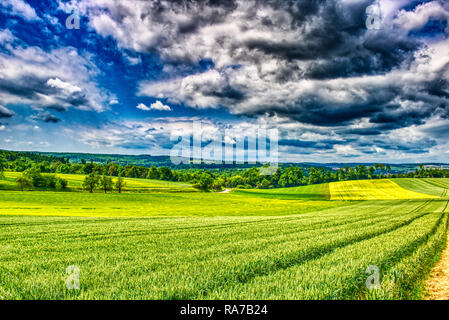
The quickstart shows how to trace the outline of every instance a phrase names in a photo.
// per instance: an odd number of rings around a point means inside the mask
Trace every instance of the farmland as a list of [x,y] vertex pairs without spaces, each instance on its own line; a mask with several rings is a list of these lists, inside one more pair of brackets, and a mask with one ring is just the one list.
[[[373,186],[370,181],[340,182],[341,186],[329,184],[266,190],[238,190],[228,193],[197,193],[188,185],[146,180],[130,180],[126,193],[86,193],[76,189],[83,176],[68,177],[70,191],[58,192],[41,190],[20,192],[12,189],[0,191],[0,299],[418,299],[425,295],[424,282],[447,242],[448,213],[447,179],[413,179],[393,182],[389,180],[375,181]],[[65,285],[67,266],[76,265],[80,271],[80,290],[68,290]],[[374,265],[380,272],[380,286],[374,290],[367,290],[367,268]]]

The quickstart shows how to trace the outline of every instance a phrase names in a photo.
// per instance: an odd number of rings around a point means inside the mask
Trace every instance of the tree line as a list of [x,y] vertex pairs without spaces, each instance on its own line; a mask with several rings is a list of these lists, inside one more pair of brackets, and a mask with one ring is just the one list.
[[[37,157],[45,161],[37,161],[31,158],[19,158],[9,161],[0,155],[0,176],[6,170],[24,173],[17,182],[21,189],[28,186],[33,186],[43,188],[65,189],[68,182],[53,175],[58,173],[67,174],[82,174],[86,175],[83,187],[90,192],[96,189],[100,189],[106,192],[113,190],[122,191],[125,185],[123,177],[186,182],[193,184],[195,188],[206,191],[219,191],[225,188],[258,188],[263,189],[274,188],[291,187],[337,181],[368,179],[380,179],[388,177],[431,178],[438,178],[449,177],[449,170],[443,170],[435,168],[427,168],[422,165],[415,171],[403,174],[397,173],[391,173],[391,167],[387,164],[375,164],[370,166],[358,165],[351,167],[347,165],[334,171],[324,167],[314,167],[306,168],[294,166],[279,167],[272,176],[261,175],[259,166],[248,169],[218,169],[214,170],[194,169],[183,169],[175,170],[165,166],[161,167],[151,166],[150,168],[142,166],[130,165],[123,166],[113,162],[102,164],[92,162],[72,163],[65,159],[41,156]],[[44,175],[40,173],[47,173],[50,175]],[[117,177],[114,181],[113,177]]]

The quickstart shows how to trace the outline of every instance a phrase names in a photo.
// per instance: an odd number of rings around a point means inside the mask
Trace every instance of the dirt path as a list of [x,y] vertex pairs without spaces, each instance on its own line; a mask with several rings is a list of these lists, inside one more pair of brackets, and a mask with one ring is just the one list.
[[448,245],[443,252],[441,259],[431,272],[429,279],[426,284],[427,289],[429,294],[427,298],[429,300],[449,300],[449,236],[448,239]]

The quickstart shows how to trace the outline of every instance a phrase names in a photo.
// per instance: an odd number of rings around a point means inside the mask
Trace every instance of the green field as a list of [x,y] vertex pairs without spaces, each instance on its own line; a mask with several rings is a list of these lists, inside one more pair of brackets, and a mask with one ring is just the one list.
[[257,196],[273,198],[288,199],[296,199],[319,200],[328,200],[330,197],[329,184],[319,184],[313,185],[287,188],[267,189],[260,190],[258,189],[244,190],[237,190],[236,193],[240,194],[244,194],[253,196]]
[[[361,201],[331,200],[331,190],[327,184],[301,187],[266,190],[239,190],[229,193],[194,193],[189,185],[137,179],[131,181],[126,193],[90,194],[77,189],[83,176],[67,177],[72,192],[32,191],[14,191],[14,184],[4,189],[11,181],[1,181],[0,204],[0,299],[418,299],[425,294],[423,282],[446,244],[449,212],[447,194],[449,179],[407,179],[393,182],[399,187],[389,187],[380,193],[394,199]],[[80,271],[80,290],[66,289],[66,267],[76,265]],[[368,291],[365,283],[369,275],[365,272],[369,266],[377,266],[381,273],[380,288]],[[371,185],[356,183],[357,191],[363,197],[374,194]],[[346,193],[353,195],[355,191],[346,186]]]

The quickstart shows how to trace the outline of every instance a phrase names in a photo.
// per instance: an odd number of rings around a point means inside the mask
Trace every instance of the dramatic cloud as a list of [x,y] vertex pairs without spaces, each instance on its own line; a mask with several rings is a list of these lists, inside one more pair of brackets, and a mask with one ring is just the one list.
[[81,55],[75,49],[70,47],[54,49],[47,53],[39,47],[25,46],[8,32],[2,31],[0,35],[0,40],[4,39],[0,44],[0,49],[3,45],[4,50],[0,52],[0,102],[5,105],[14,104],[27,104],[34,108],[49,108],[61,111],[72,107],[83,110],[103,111],[107,105],[108,95],[100,90],[93,79],[98,75],[99,71],[89,58]]
[[[409,31],[421,28],[432,18],[446,22],[449,12],[447,3],[434,1],[418,6],[412,11],[399,10],[391,1],[379,1],[384,15],[380,30],[368,30],[365,23],[366,8],[375,1],[324,1],[235,1],[222,3],[209,1],[175,2],[94,2],[80,1],[77,5],[90,17],[90,26],[103,36],[113,36],[121,47],[139,52],[157,52],[166,62],[195,63],[207,59],[213,61],[213,69],[200,73],[159,81],[142,81],[139,94],[155,97],[164,97],[175,103],[180,103],[199,108],[226,108],[234,114],[255,115],[275,113],[303,123],[332,125],[350,123],[365,116],[386,129],[420,123],[424,117],[434,113],[447,113],[447,41],[427,45],[415,37],[409,37]],[[403,106],[411,103],[423,103],[419,111]],[[396,5],[406,5],[408,1],[401,1]],[[424,77],[421,72],[430,69]]]
[[[286,160],[329,161],[341,160],[420,159],[445,159],[449,145],[446,140],[449,117],[449,3],[442,0],[419,1],[409,0],[243,0],[215,1],[211,0],[143,1],[69,0],[56,2],[48,13],[41,7],[35,10],[23,1],[4,1],[0,10],[12,16],[21,16],[30,24],[58,24],[53,16],[78,10],[82,17],[80,30],[62,31],[61,26],[44,28],[41,37],[28,43],[19,39],[19,25],[0,31],[0,104],[17,112],[23,105],[34,109],[33,119],[47,121],[53,128],[52,110],[69,110],[75,115],[73,122],[89,119],[92,123],[83,127],[82,142],[88,146],[137,150],[170,145],[168,130],[178,130],[174,124],[152,119],[157,112],[140,111],[172,111],[165,116],[186,126],[181,116],[188,118],[207,114],[217,129],[208,128],[212,134],[228,127],[235,129],[262,125],[280,130],[279,147]],[[84,111],[103,111],[101,121],[78,113]],[[371,28],[367,20],[378,11],[379,29]],[[77,131],[75,122],[68,130]],[[18,113],[7,122],[21,117]],[[156,101],[146,105],[140,101]],[[379,9],[366,10],[373,5]]]

